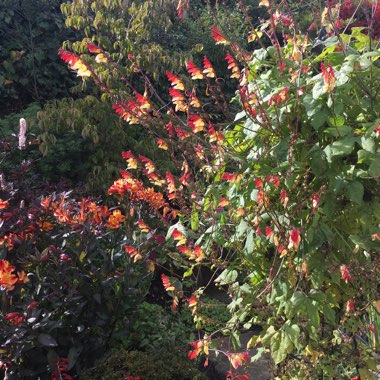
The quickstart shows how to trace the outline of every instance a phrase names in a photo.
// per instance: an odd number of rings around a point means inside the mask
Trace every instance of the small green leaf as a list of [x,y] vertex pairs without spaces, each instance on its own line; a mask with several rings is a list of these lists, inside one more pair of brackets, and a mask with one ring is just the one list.
[[352,181],[354,182],[349,182],[346,187],[349,199],[353,202],[360,204],[362,203],[364,192],[364,187],[361,182],[356,181]]

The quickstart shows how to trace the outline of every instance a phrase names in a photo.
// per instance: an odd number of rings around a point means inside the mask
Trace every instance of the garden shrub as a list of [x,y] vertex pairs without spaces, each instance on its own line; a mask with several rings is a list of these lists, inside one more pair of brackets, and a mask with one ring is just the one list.
[[149,352],[135,351],[128,352],[124,350],[116,350],[107,355],[97,364],[96,368],[84,371],[81,376],[81,380],[88,380],[92,379],[97,380],[123,380],[128,378],[128,376],[135,376],[145,380],[204,380],[206,379],[202,373],[195,368],[194,364],[186,358],[186,351],[179,351],[175,349],[166,347],[163,349],[159,348]]
[[110,209],[84,197],[80,202],[69,198],[67,194],[59,194],[37,199],[31,204],[12,200],[12,192],[6,194],[2,190],[0,212],[2,227],[0,237],[1,247],[0,276],[3,298],[0,323],[3,334],[1,338],[2,359],[8,372],[26,379],[47,378],[60,358],[68,358],[68,371],[80,372],[83,366],[91,364],[108,346],[121,318],[128,318],[143,300],[149,288],[150,276],[145,260],[141,260],[137,266],[132,264],[133,259],[126,255],[124,247],[131,239],[117,227],[126,220],[120,210]]
[[[89,279],[100,268],[103,260],[119,257],[139,279],[151,277],[138,272],[157,270],[175,312],[187,306],[196,322],[202,319],[202,297],[211,283],[228,293],[230,320],[214,331],[207,330],[207,319],[196,340],[190,343],[189,359],[208,358],[210,352],[226,356],[230,364],[228,379],[246,380],[248,376],[234,372],[251,360],[255,363],[265,351],[270,351],[278,378],[351,378],[374,379],[377,368],[380,297],[376,285],[379,281],[379,156],[380,116],[378,87],[380,75],[376,10],[369,1],[363,3],[370,15],[365,26],[355,27],[356,17],[344,18],[339,5],[328,2],[317,22],[321,28],[317,41],[310,41],[293,16],[294,4],[261,1],[260,6],[267,10],[267,17],[258,27],[251,23],[243,2],[239,1],[241,9],[250,29],[247,46],[240,46],[226,28],[220,26],[216,17],[211,33],[216,43],[227,49],[226,60],[231,78],[236,87],[235,97],[231,100],[211,60],[205,56],[201,64],[188,60],[186,67],[188,74],[167,72],[171,102],[167,103],[153,87],[147,66],[141,65],[140,58],[129,54],[127,64],[117,58],[126,56],[128,46],[111,46],[110,41],[86,23],[93,20],[70,18],[68,23],[78,23],[78,28],[87,27],[85,40],[72,44],[77,52],[60,49],[59,55],[80,77],[92,79],[123,120],[146,130],[174,165],[171,169],[156,163],[155,152],[142,154],[138,146],[122,153],[126,168],[108,191],[128,213],[107,210],[107,220],[96,222],[95,231],[108,225],[98,242],[99,258],[83,257],[81,244],[89,232],[83,227],[64,230],[58,237],[59,256],[48,260],[53,272],[62,267],[75,271],[73,264],[90,268]],[[5,256],[1,269],[6,305],[14,310],[2,316],[5,330],[14,338],[7,342],[5,356],[21,365],[27,356],[20,357],[16,347],[24,347],[24,339],[18,337],[18,327],[33,323],[24,314],[29,292],[38,297],[41,288],[31,286],[39,271],[27,278],[22,270],[34,265],[29,251],[21,249],[35,231],[25,230],[29,222],[16,223],[7,213],[9,194],[1,194],[2,222],[9,226],[3,243],[6,253],[13,245],[22,252],[17,256]],[[123,354],[104,362],[107,378],[116,361],[115,376],[171,377],[178,363],[156,351]],[[63,217],[58,226],[76,226],[65,221],[66,209],[57,202],[49,223]],[[231,336],[231,351],[223,351],[214,338],[221,334]],[[56,246],[53,229],[35,256],[42,255],[43,247]],[[208,267],[212,273],[207,284],[198,283],[202,267]],[[75,1],[65,6],[66,12],[87,11],[84,6]],[[252,336],[246,347],[240,347],[239,334],[250,331]],[[44,331],[37,342],[43,345],[57,338]],[[84,202],[67,202],[77,216]],[[62,348],[72,364],[74,354],[63,340]],[[37,218],[37,226],[42,229],[51,227]],[[113,281],[121,277],[118,269],[111,272]],[[250,358],[247,349],[257,348],[257,354]],[[16,302],[10,305],[9,296],[17,292]],[[260,325],[260,332],[251,332],[252,325]],[[83,297],[77,282],[71,286]],[[111,10],[115,14],[118,5],[115,1]],[[133,359],[130,367],[126,359],[130,354]],[[96,370],[90,370],[90,376],[96,376]],[[98,22],[105,20],[100,12]]]
[[[87,54],[82,55],[61,50],[60,55],[79,75],[90,76],[112,101],[115,111],[128,123],[141,125],[157,137],[157,145],[167,151],[178,166],[177,173],[164,172],[149,158],[134,150],[125,155],[128,167],[108,191],[121,199],[144,202],[158,220],[144,219],[144,228],[161,221],[160,229],[166,231],[166,243],[162,248],[177,268],[172,275],[161,274],[163,285],[173,300],[173,310],[185,299],[196,319],[203,287],[199,287],[190,297],[189,292],[191,280],[196,281],[197,266],[208,266],[216,272],[212,280],[230,295],[228,309],[232,316],[222,331],[230,334],[235,352],[222,352],[212,343],[213,334],[202,336],[191,344],[190,359],[213,351],[226,355],[234,370],[250,359],[245,350],[257,346],[259,351],[252,360],[256,360],[268,348],[276,365],[276,374],[285,378],[288,372],[295,378],[328,376],[342,378],[353,376],[373,379],[378,348],[371,334],[376,335],[380,326],[368,323],[368,316],[378,313],[378,290],[373,286],[379,279],[377,252],[379,247],[379,159],[379,103],[377,87],[380,70],[378,64],[379,50],[370,30],[352,27],[355,20],[340,20],[339,5],[327,4],[319,21],[324,31],[316,42],[310,42],[307,34],[301,33],[288,5],[262,0],[269,15],[259,28],[252,27],[248,40],[259,42],[264,34],[272,43],[250,51],[237,45],[226,30],[213,26],[212,33],[216,43],[228,47],[227,61],[236,85],[238,103],[241,110],[233,119],[221,84],[210,60],[205,59],[201,68],[192,62],[186,64],[189,76],[168,72],[172,105],[162,104],[142,69],[135,65],[148,90],[140,95],[128,81],[123,90],[102,79],[100,72],[116,70],[117,64],[100,39],[86,45],[88,52],[97,56],[98,65],[93,65]],[[215,102],[215,112],[209,114],[196,96],[196,81],[205,81],[211,102]],[[262,326],[261,334],[253,336],[247,347],[239,350],[239,334],[254,324]],[[148,189],[133,173],[145,174],[152,187]],[[183,268],[183,285],[178,280],[178,268]]]
[[122,343],[125,347],[131,350],[138,350],[151,351],[173,347],[185,352],[189,341],[191,341],[193,334],[193,326],[191,313],[187,309],[182,310],[175,314],[159,305],[145,302],[140,305],[131,319],[132,321],[126,330],[126,338]]

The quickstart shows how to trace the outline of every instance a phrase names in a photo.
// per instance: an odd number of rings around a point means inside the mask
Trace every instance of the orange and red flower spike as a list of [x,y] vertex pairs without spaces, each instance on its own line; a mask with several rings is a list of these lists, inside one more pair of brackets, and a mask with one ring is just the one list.
[[166,73],[168,79],[171,83],[171,85],[174,89],[184,91],[185,89],[185,87],[182,81],[177,76],[172,73],[168,71]]
[[122,158],[126,160],[128,164],[128,165],[127,169],[129,170],[133,169],[137,169],[138,163],[137,158],[133,155],[131,151],[126,151],[128,152],[122,152]]
[[200,68],[195,65],[192,61],[188,61],[186,65],[187,70],[191,76],[192,81],[193,80],[195,80],[200,79],[198,80],[204,79],[204,76]]
[[137,223],[138,223],[138,226],[142,232],[146,233],[150,232],[151,229],[150,228],[143,220],[139,219]]
[[157,145],[160,149],[167,150],[169,149],[168,145],[165,140],[164,140],[160,138],[156,140]]
[[208,77],[212,78],[216,78],[216,74],[212,65],[208,58],[205,55],[204,58],[204,67],[203,74],[204,74]]
[[206,124],[204,120],[199,116],[195,115],[189,115],[188,120],[188,124],[189,126],[195,134],[196,133],[202,131],[203,131]]
[[212,36],[216,43],[217,44],[229,45],[230,43],[220,31],[216,26],[212,26],[211,31],[212,29]]
[[166,291],[175,291],[175,288],[168,276],[167,276],[164,274],[162,274],[161,277],[162,282],[164,287]]
[[176,227],[172,232],[172,235],[173,239],[177,241],[177,242],[176,246],[180,246],[186,244],[187,239],[186,239],[185,235],[180,232]]
[[102,49],[96,45],[92,43],[86,43],[86,46],[88,50],[90,53],[94,53],[97,54],[102,52]]
[[124,249],[134,261],[135,263],[141,260],[143,257],[140,251],[133,247],[133,246],[126,245],[125,244]]
[[229,68],[232,72],[231,78],[235,78],[239,79],[241,75],[240,72],[239,66],[238,66],[236,61],[228,51],[225,58],[228,64],[228,70]]
[[326,91],[329,93],[336,87],[335,77],[334,70],[330,63],[328,64],[327,69],[323,63],[322,61],[320,66],[322,73],[322,78],[323,76]]

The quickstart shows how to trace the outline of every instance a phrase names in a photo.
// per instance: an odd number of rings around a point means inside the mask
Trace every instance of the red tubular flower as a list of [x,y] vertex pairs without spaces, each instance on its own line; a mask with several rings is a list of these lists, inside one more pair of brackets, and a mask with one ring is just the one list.
[[268,241],[274,234],[274,232],[268,225],[265,229],[266,237]]
[[320,198],[318,194],[316,192],[314,195],[313,193],[312,201],[312,205],[313,209],[317,209],[320,201]]
[[288,249],[294,249],[296,252],[298,249],[301,241],[301,237],[300,230],[298,229],[292,229],[290,232],[289,242]]
[[349,299],[346,304],[346,311],[347,313],[351,313],[355,311],[355,304],[353,300],[354,299]]
[[236,61],[235,60],[230,53],[231,52],[227,52],[225,59],[227,61],[228,65],[228,70],[229,68],[232,72],[231,78],[235,78],[239,79],[240,77],[240,71]]
[[167,150],[169,149],[168,145],[165,140],[164,140],[160,138],[156,140],[157,145],[160,149]]
[[102,52],[102,49],[97,46],[97,45],[90,43],[86,43],[86,46],[90,53],[94,53],[97,54]]
[[136,101],[140,104],[140,110],[149,110],[151,109],[151,105],[149,102],[148,98],[137,92],[135,92]]
[[212,36],[216,43],[217,44],[229,45],[230,43],[218,29],[216,26],[212,26],[211,31],[212,29]]
[[126,160],[128,164],[128,165],[127,169],[129,170],[133,169],[137,169],[137,166],[138,162],[136,158],[131,151],[126,151],[128,152],[122,152],[122,158]]
[[187,239],[186,239],[185,235],[184,235],[176,228],[172,231],[172,235],[173,239],[177,241],[177,246],[180,246],[186,244]]
[[336,87],[334,71],[333,68],[330,63],[328,64],[327,69],[323,63],[322,61],[320,66],[322,72],[322,76],[324,80],[325,86],[326,91],[329,93]]
[[70,67],[73,67],[80,59],[76,54],[61,48],[58,50],[58,54],[59,56],[62,60],[70,65]]
[[13,325],[18,326],[22,324],[24,320],[24,318],[23,314],[16,312],[12,312],[5,315],[5,319],[10,322],[9,323]]
[[208,77],[212,78],[216,78],[216,74],[212,65],[208,58],[205,55],[204,58],[204,62],[203,60],[204,66],[203,74],[204,74]]
[[223,173],[223,174],[221,179],[226,181],[229,182],[234,182],[237,178],[238,175],[235,173],[230,173],[227,172]]
[[343,263],[340,267],[341,277],[341,279],[347,283],[350,282],[352,282],[352,276],[349,269],[348,265],[344,264]]
[[145,223],[142,219],[138,220],[138,226],[142,232],[147,233],[150,231],[150,227],[146,224]]
[[141,155],[139,155],[139,159],[143,162],[148,173],[152,173],[156,171],[156,168],[153,162],[154,161],[152,161],[146,157]]
[[176,192],[177,189],[176,188],[174,179],[173,175],[169,172],[166,172],[166,178],[168,185],[168,191],[169,193],[173,193]]
[[173,122],[169,122],[169,123],[165,125],[165,129],[166,129],[170,137],[173,137],[175,134],[175,129],[172,123]]
[[178,90],[174,88],[171,88],[169,91],[169,95],[171,96],[173,104],[175,104],[176,107],[175,108],[176,111],[186,112],[188,108],[185,96],[184,97],[183,93]]
[[280,195],[281,204],[285,207],[287,206],[289,199],[287,193],[285,189],[282,189]]
[[255,186],[258,188],[263,188],[263,182],[260,178],[256,178],[255,181]]
[[190,75],[192,80],[203,79],[204,79],[204,76],[202,72],[199,67],[196,66],[192,61],[188,61],[186,65],[186,67]]
[[236,369],[240,366],[247,362],[249,358],[249,354],[246,352],[242,352],[244,353],[227,353],[227,356],[230,361],[230,362],[234,369]]
[[0,210],[3,209],[7,208],[9,206],[9,202],[7,201],[3,201],[5,200],[0,199]]
[[171,85],[174,89],[184,91],[185,89],[185,87],[182,81],[176,76],[172,73],[167,71],[166,74],[168,79],[171,83]]
[[191,360],[195,359],[202,351],[207,355],[209,354],[209,349],[208,347],[209,341],[206,339],[202,340],[199,340],[194,342],[188,343],[195,349],[189,352],[188,353],[188,358]]
[[125,245],[124,248],[124,250],[128,253],[130,257],[134,259],[134,262],[136,262],[142,259],[142,255],[140,251],[136,250],[133,246]]
[[199,116],[195,115],[189,115],[188,120],[188,124],[189,126],[195,134],[196,133],[202,131],[203,131],[206,124],[204,120]]
[[175,289],[174,285],[171,282],[169,278],[164,274],[162,274],[161,277],[162,282],[164,287],[166,291],[174,291]]

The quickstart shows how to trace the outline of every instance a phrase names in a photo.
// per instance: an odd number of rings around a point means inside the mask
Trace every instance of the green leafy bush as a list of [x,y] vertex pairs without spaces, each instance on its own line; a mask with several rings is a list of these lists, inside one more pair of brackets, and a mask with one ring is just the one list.
[[186,351],[179,351],[175,348],[165,347],[164,349],[158,348],[152,351],[145,352],[137,351],[128,352],[122,349],[118,349],[99,361],[95,368],[83,372],[81,376],[81,380],[123,380],[130,376],[139,376],[143,379],[156,380],[204,380],[205,378],[186,357]]
[[151,304],[144,302],[137,310],[132,318],[132,322],[126,332],[126,338],[122,343],[125,347],[131,350],[137,349],[138,350],[153,351],[159,349],[174,347],[180,349],[182,354],[193,335],[193,326],[191,314],[186,310],[182,310],[175,314],[166,310],[162,306],[155,304]]
[[[177,169],[176,173],[166,173],[149,158],[130,151],[127,160],[127,168],[108,191],[122,200],[144,203],[151,214],[144,222],[159,225],[167,233],[164,249],[175,268],[173,276],[162,275],[163,285],[173,300],[173,309],[185,299],[196,318],[205,286],[197,287],[197,266],[209,266],[214,273],[209,280],[227,292],[230,298],[228,309],[232,316],[224,330],[230,332],[234,353],[221,350],[212,343],[213,335],[205,335],[192,343],[191,358],[213,351],[226,356],[234,370],[249,360],[246,349],[259,347],[255,360],[268,348],[276,365],[276,375],[285,379],[288,372],[297,378],[339,377],[355,376],[372,379],[376,370],[377,345],[364,344],[370,335],[361,336],[368,327],[368,318],[380,297],[373,285],[379,281],[379,169],[380,102],[377,88],[380,75],[378,47],[364,29],[352,27],[351,22],[338,20],[339,7],[329,4],[321,15],[321,23],[328,33],[314,44],[299,29],[288,5],[263,1],[261,5],[268,8],[268,17],[259,28],[250,30],[250,38],[258,42],[265,33],[270,38],[271,46],[264,45],[250,53],[230,39],[228,31],[212,26],[212,34],[216,42],[229,48],[228,63],[236,82],[236,100],[241,110],[233,119],[229,115],[222,85],[216,79],[210,87],[210,79],[218,78],[211,63],[198,67],[193,62],[186,64],[190,76],[168,73],[172,103],[163,105],[144,73],[140,71],[142,81],[148,89],[144,95],[133,92],[133,86],[128,82],[123,90],[98,76],[101,71],[123,70],[108,52],[106,44],[86,45],[88,52],[108,57],[93,67],[88,56],[61,50],[61,57],[82,75],[89,75],[112,100],[115,111],[129,123],[142,125],[159,139],[159,145],[170,152]],[[208,108],[194,101],[194,81],[204,81],[210,90],[208,102],[215,102],[219,113],[207,113]],[[263,329],[239,352],[239,333],[258,323]],[[194,279],[195,293],[187,299],[177,276],[181,268],[186,286]],[[136,179],[144,175],[150,183],[149,189]],[[370,330],[375,336],[377,326],[371,326]],[[350,33],[339,33],[346,26]]]

